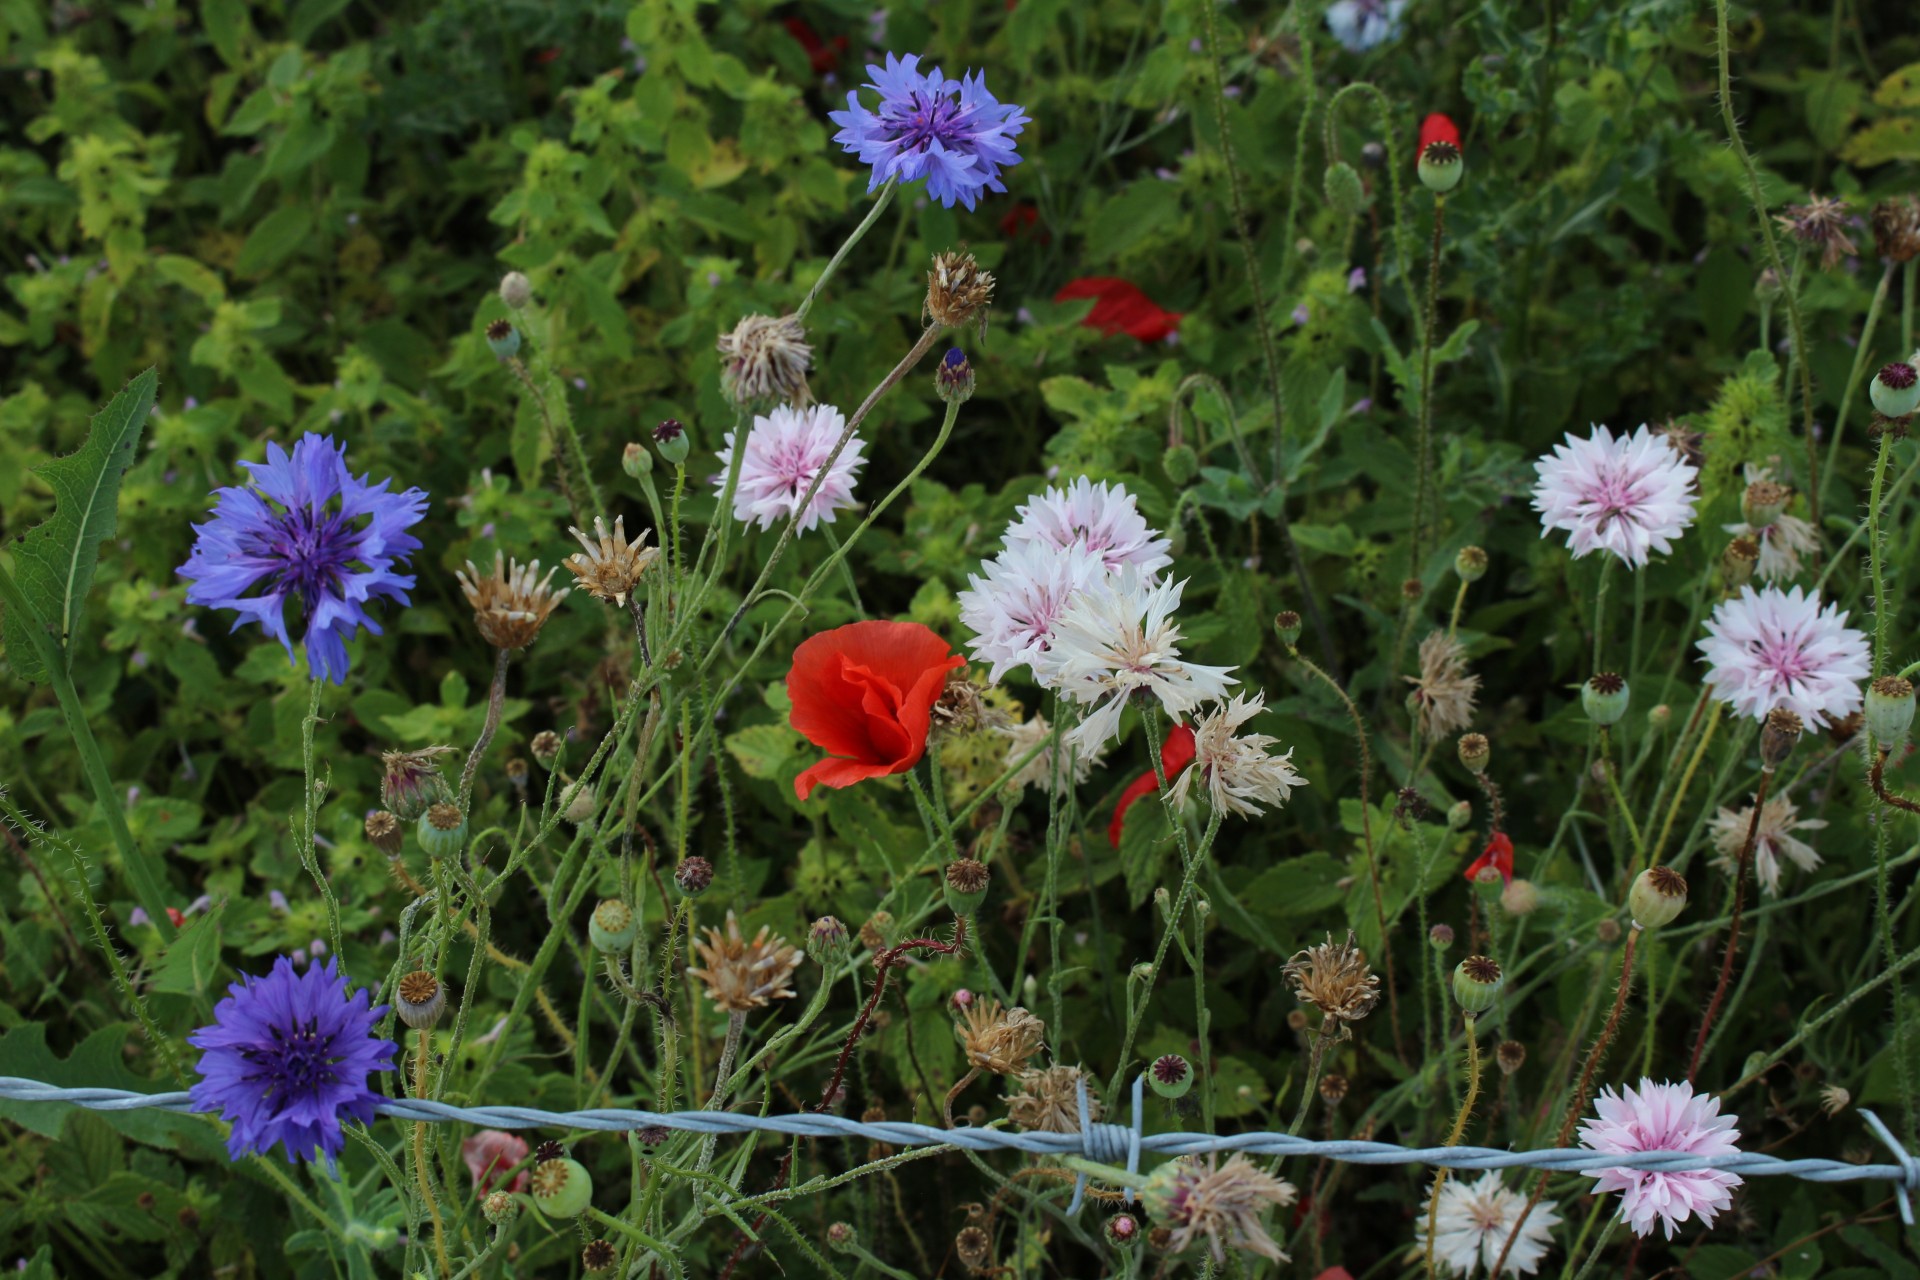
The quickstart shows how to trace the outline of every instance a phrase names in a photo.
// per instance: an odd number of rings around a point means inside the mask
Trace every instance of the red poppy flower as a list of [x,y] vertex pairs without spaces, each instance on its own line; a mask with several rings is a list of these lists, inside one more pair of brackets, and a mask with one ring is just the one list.
[[[1169,732],[1161,749],[1162,766],[1170,783],[1183,770],[1191,764],[1196,754],[1194,733],[1185,724],[1175,724]],[[1110,845],[1117,850],[1120,845],[1125,815],[1132,805],[1142,797],[1157,792],[1157,777],[1150,768],[1146,773],[1133,781],[1122,793],[1109,826]]]
[[1314,1280],[1353,1280],[1352,1276],[1344,1267],[1334,1266],[1320,1273]]
[[797,646],[787,683],[793,728],[830,755],[795,778],[797,798],[805,802],[816,785],[843,787],[870,778],[906,772],[924,755],[933,705],[941,695],[949,672],[965,664],[936,633],[921,624],[865,620],[813,636]]
[[[529,1153],[528,1142],[517,1136],[503,1131],[487,1129],[479,1131],[461,1143],[461,1156],[475,1182],[476,1198],[482,1198],[491,1190],[496,1180],[508,1170],[526,1158]],[[522,1169],[504,1189],[514,1193],[525,1192],[529,1181],[528,1170]]]
[[[1033,203],[1022,201],[1012,206],[999,220],[999,227],[1003,235],[1009,240],[1018,238],[1022,233],[1035,226],[1039,219],[1039,211]],[[1037,243],[1050,244],[1050,233],[1042,226],[1036,234]]]
[[532,60],[538,65],[548,65],[559,59],[563,51],[560,46],[552,46],[536,51]]
[[1417,154],[1423,154],[1430,145],[1436,142],[1446,142],[1458,147],[1462,144],[1459,130],[1449,116],[1435,112],[1425,117],[1420,129]]
[[786,19],[784,24],[789,33],[799,42],[808,55],[814,73],[824,75],[837,69],[841,55],[849,48],[848,38],[843,35],[834,37],[831,42],[823,40],[813,28],[803,18],[796,15]]
[[1483,854],[1466,869],[1465,878],[1472,882],[1477,882],[1479,873],[1487,867],[1492,867],[1500,873],[1504,884],[1511,884],[1514,872],[1514,851],[1511,839],[1503,832],[1494,832]]
[[168,906],[165,910],[173,926],[177,929],[183,926],[185,919],[184,913],[176,907]]
[[1054,296],[1055,302],[1086,298],[1098,299],[1082,323],[1110,334],[1125,333],[1143,342],[1151,343],[1161,341],[1178,328],[1182,314],[1166,311],[1150,300],[1136,285],[1122,279],[1103,277],[1087,277],[1071,281]]

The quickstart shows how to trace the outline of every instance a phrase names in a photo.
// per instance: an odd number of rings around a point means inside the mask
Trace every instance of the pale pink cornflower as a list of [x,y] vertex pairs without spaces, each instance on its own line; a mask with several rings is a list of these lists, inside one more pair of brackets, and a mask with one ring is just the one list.
[[1008,548],[1026,542],[1060,550],[1080,545],[1100,556],[1109,570],[1117,570],[1123,564],[1135,564],[1149,581],[1171,563],[1169,539],[1159,536],[1138,511],[1136,498],[1119,484],[1095,483],[1082,475],[1064,488],[1052,487],[1017,509],[1015,521],[1005,533]]
[[[1529,1211],[1526,1197],[1506,1188],[1498,1171],[1488,1171],[1471,1183],[1457,1177],[1443,1185],[1434,1212],[1434,1259],[1450,1275],[1471,1277],[1483,1266],[1490,1275],[1505,1251],[1503,1274],[1532,1275],[1552,1245],[1552,1228],[1562,1222],[1555,1204],[1537,1204]],[[1426,1214],[1415,1223],[1416,1241],[1424,1247],[1427,1236]]]
[[1731,704],[1737,712],[1759,720],[1778,707],[1797,713],[1809,727],[1820,728],[1859,709],[1863,700],[1859,682],[1869,675],[1869,649],[1865,635],[1845,626],[1847,614],[1796,586],[1785,593],[1771,585],[1758,592],[1748,585],[1737,597],[1720,602],[1706,625],[1708,635],[1697,643],[1710,667],[1706,680],[1718,700]]
[[[1737,1153],[1737,1117],[1720,1115],[1720,1100],[1704,1093],[1696,1097],[1691,1083],[1657,1083],[1643,1077],[1638,1091],[1626,1086],[1618,1096],[1607,1088],[1594,1100],[1597,1118],[1583,1121],[1580,1132],[1583,1145],[1600,1153],[1627,1155],[1656,1151],[1682,1152],[1706,1157]],[[1615,1168],[1597,1174],[1596,1192],[1621,1191],[1620,1216],[1639,1237],[1650,1235],[1657,1220],[1664,1225],[1665,1238],[1672,1239],[1676,1226],[1695,1215],[1706,1225],[1731,1204],[1730,1188],[1744,1181],[1736,1174],[1712,1170],[1662,1172]]]
[[[1820,867],[1822,859],[1816,850],[1793,834],[1797,830],[1822,830],[1829,824],[1823,819],[1800,819],[1798,806],[1786,796],[1770,797],[1761,810],[1753,853],[1753,868],[1756,877],[1768,896],[1778,896],[1783,857],[1807,873]],[[1751,803],[1736,811],[1722,806],[1708,826],[1718,855],[1713,865],[1731,871],[1745,844],[1746,836],[1755,811]]]
[[1696,469],[1673,450],[1664,439],[1643,425],[1630,435],[1614,436],[1605,425],[1596,425],[1592,436],[1583,440],[1567,434],[1565,442],[1535,462],[1538,479],[1531,503],[1541,516],[1544,532],[1565,531],[1575,559],[1598,549],[1610,552],[1630,566],[1644,566],[1651,551],[1665,552],[1694,519]]
[[1228,686],[1239,681],[1224,668],[1185,662],[1180,655],[1181,630],[1173,620],[1185,582],[1149,582],[1136,565],[1126,564],[1115,574],[1095,582],[1077,594],[1055,626],[1051,643],[1032,663],[1037,681],[1092,709],[1078,726],[1065,735],[1065,742],[1088,751],[1117,735],[1122,711],[1136,697],[1154,698],[1176,720],[1203,702],[1225,698]]
[[[805,532],[820,522],[834,523],[837,511],[854,505],[852,494],[858,470],[864,465],[862,438],[855,433],[833,463],[811,500],[802,505],[803,498],[833,451],[846,426],[842,413],[831,405],[816,405],[801,410],[783,404],[765,415],[756,415],[745,443],[733,504],[734,518],[766,528],[799,514],[798,529]],[[717,456],[723,470],[712,479],[716,488],[724,488],[736,435],[729,431]]]
[[983,575],[969,575],[970,587],[958,594],[961,622],[975,634],[968,647],[974,659],[990,665],[989,682],[998,683],[1009,670],[1032,663],[1046,650],[1055,626],[1075,594],[1092,582],[1108,575],[1100,555],[1080,545],[1061,549],[1034,542],[1011,543],[998,557],[981,565]]
[[1213,809],[1246,817],[1263,814],[1262,804],[1277,807],[1285,803],[1294,787],[1307,785],[1306,779],[1292,768],[1292,749],[1280,755],[1270,751],[1280,740],[1266,734],[1239,734],[1239,728],[1264,708],[1264,691],[1249,697],[1237,694],[1229,701],[1220,702],[1194,724],[1195,760],[1173,783],[1170,790],[1175,803],[1184,807],[1195,784],[1206,788]]

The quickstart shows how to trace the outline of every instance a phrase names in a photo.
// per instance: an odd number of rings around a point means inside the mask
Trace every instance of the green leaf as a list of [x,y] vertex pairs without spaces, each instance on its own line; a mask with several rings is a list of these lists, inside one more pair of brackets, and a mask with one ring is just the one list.
[[1861,130],[1851,138],[1841,152],[1841,158],[1850,165],[1873,166],[1897,160],[1920,161],[1920,117],[1901,116],[1882,120]]
[[169,947],[153,984],[155,990],[197,996],[209,990],[225,971],[220,956],[221,933],[220,922],[226,903],[222,903],[211,911],[187,924]]
[[282,207],[271,212],[253,228],[234,263],[235,273],[245,276],[261,276],[271,271],[299,247],[312,228],[312,214],[306,206],[296,204]]
[[1698,272],[1696,290],[1705,329],[1716,346],[1727,347],[1744,317],[1752,295],[1753,278],[1748,266],[1733,249],[1723,246],[1712,251],[1702,264]]
[[77,453],[50,461],[35,469],[53,491],[58,505],[51,517],[25,534],[13,547],[14,576],[32,616],[9,610],[3,620],[8,661],[18,675],[31,682],[45,682],[47,673],[27,629],[37,625],[52,634],[70,666],[73,638],[82,624],[85,601],[97,563],[99,543],[115,534],[121,477],[130,465],[157,390],[157,372],[151,368],[128,384],[93,420],[85,443]]
[[[125,1089],[138,1092],[162,1091],[126,1069],[124,1048],[131,1026],[117,1023],[93,1032],[64,1060],[57,1058],[46,1042],[46,1027],[38,1022],[19,1025],[0,1037],[0,1074],[35,1080],[61,1087],[91,1087]],[[220,1149],[208,1122],[199,1117],[154,1110],[103,1113],[107,1123],[123,1134],[160,1146],[176,1146],[176,1135],[197,1135],[199,1149]],[[64,1121],[74,1111],[69,1103],[0,1100],[0,1117],[48,1138],[60,1138]]]
[[1878,105],[1898,107],[1920,107],[1920,61],[1899,68],[1885,77],[1875,91],[1874,100]]

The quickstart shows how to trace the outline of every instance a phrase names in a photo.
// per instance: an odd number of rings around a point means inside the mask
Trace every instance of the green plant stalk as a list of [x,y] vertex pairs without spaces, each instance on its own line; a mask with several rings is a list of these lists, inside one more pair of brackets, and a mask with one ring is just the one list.
[[1855,350],[1854,358],[1829,443],[1825,468],[1821,477],[1822,490],[1817,505],[1824,505],[1826,495],[1824,491],[1837,469],[1840,447],[1854,398],[1865,375],[1873,337],[1881,310],[1885,302],[1893,276],[1895,264],[1889,261],[1884,268],[1870,303]]
[[1914,323],[1916,283],[1920,283],[1920,259],[1907,261],[1903,269],[1901,324],[1901,356],[1909,359],[1915,348]]
[[1726,704],[1716,700],[1712,703],[1707,723],[1677,787],[1659,834],[1654,844],[1649,866],[1658,866],[1678,811],[1718,724]]
[[302,748],[304,775],[304,813],[297,848],[303,864],[319,888],[329,931],[329,941],[335,956],[344,954],[338,903],[333,893],[329,879],[320,864],[317,849],[317,814],[320,791],[326,784],[316,782],[314,774],[314,732],[318,722],[324,682],[316,678],[311,683],[308,713],[302,720]]
[[1446,192],[1435,194],[1433,231],[1424,307],[1425,319],[1422,332],[1420,411],[1417,427],[1416,456],[1417,471],[1414,512],[1410,543],[1409,580],[1418,580],[1422,574],[1422,541],[1424,537],[1427,495],[1431,482],[1431,453],[1433,382],[1432,364],[1441,260],[1444,244]]
[[[1459,1146],[1480,1090],[1481,1064],[1478,1047],[1476,1015],[1470,1011],[1463,1014],[1468,1082],[1467,1091],[1444,1147]],[[1439,1196],[1451,1170],[1443,1166],[1436,1170],[1430,1193],[1427,1218],[1425,1268],[1429,1280],[1434,1280],[1436,1273],[1435,1245]],[[1497,1265],[1492,1274],[1499,1275]]]
[[822,273],[815,281],[794,313],[795,320],[804,321],[823,288],[836,272],[850,252],[864,237],[881,215],[892,199],[898,185],[898,179],[889,179],[874,199],[868,212],[831,258]]
[[60,707],[89,786],[103,814],[121,860],[123,872],[163,943],[170,944],[178,934],[166,910],[169,904],[163,863],[138,847],[127,824],[124,801],[115,788],[68,670],[65,652],[27,600],[5,566],[0,566],[0,602],[27,620],[24,630],[28,633]]

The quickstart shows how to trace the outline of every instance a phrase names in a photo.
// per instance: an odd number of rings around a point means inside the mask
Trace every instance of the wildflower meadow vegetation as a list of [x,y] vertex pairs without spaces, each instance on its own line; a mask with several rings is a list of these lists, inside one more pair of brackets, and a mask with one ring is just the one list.
[[1920,29],[1891,3],[905,0],[0,1],[0,1263],[25,1277],[1005,1277],[1651,1277],[1920,1280],[1909,1196],[1920,1184],[1920,763],[1911,758],[1916,642]]

